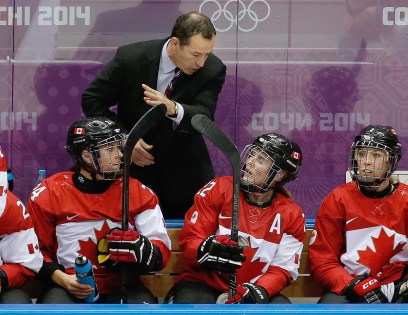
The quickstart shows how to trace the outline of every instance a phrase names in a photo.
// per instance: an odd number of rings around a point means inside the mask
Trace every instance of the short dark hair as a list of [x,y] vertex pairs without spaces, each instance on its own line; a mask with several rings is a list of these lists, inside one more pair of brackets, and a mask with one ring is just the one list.
[[191,37],[198,34],[201,34],[203,38],[210,40],[216,35],[216,31],[210,19],[205,15],[196,11],[192,11],[182,15],[178,17],[172,30],[171,37],[177,37],[180,41],[180,45],[188,45]]

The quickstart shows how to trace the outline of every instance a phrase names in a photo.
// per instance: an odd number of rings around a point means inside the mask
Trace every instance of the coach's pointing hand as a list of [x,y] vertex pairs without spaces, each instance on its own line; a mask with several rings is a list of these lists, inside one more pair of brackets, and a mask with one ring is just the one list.
[[145,90],[144,93],[144,100],[147,104],[151,106],[155,106],[161,104],[165,104],[167,108],[167,110],[166,114],[171,116],[177,113],[176,111],[175,104],[174,102],[166,97],[166,95],[144,84],[142,84],[143,89]]

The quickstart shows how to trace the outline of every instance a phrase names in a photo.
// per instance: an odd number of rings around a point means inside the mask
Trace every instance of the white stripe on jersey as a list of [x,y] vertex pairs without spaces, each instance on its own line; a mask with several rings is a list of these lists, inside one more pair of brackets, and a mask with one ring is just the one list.
[[[72,222],[61,224],[56,227],[56,235],[58,244],[57,255],[58,262],[66,268],[73,267],[75,259],[80,249],[80,245],[79,241],[88,241],[89,239],[96,245],[98,241],[94,231],[100,231],[105,222],[105,220],[88,220],[89,221]],[[120,228],[121,224],[117,222],[113,222],[110,220],[106,220],[109,227],[109,229],[116,228]],[[128,228],[133,229],[133,225]]]
[[[5,263],[11,263],[20,264],[36,272],[42,267],[43,258],[38,248],[38,240],[33,228],[29,228],[31,229],[23,230],[10,234],[4,236],[0,241],[0,254],[1,260]],[[28,246],[33,245],[34,253],[30,254]]]
[[384,231],[388,237],[394,237],[393,249],[399,244],[405,244],[402,251],[398,253],[391,258],[390,262],[398,261],[403,262],[408,262],[408,238],[404,235],[396,233],[385,226],[374,226],[374,227],[358,229],[359,230],[346,231],[347,248],[347,252],[340,257],[341,262],[344,264],[346,270],[351,274],[356,274],[360,275],[371,271],[367,267],[358,262],[360,259],[359,251],[363,251],[370,249],[372,253],[377,251],[373,241],[379,238],[381,231]]
[[[6,189],[8,186],[7,175],[7,171],[0,170],[0,216],[2,215],[5,210],[6,204],[6,197],[7,199]],[[1,160],[0,162],[1,164]]]
[[[75,259],[80,248],[80,244],[79,241],[86,241],[91,240],[96,245],[98,241],[95,231],[100,231],[105,223],[105,220],[87,220],[88,221],[73,222],[69,222],[61,224],[56,227],[56,234],[58,245],[57,254],[58,262],[66,268],[73,267]],[[171,242],[166,230],[163,217],[159,205],[155,208],[150,210],[146,210],[141,213],[137,214],[135,218],[136,231],[152,240],[157,239],[163,241],[171,250]],[[106,220],[106,224],[109,226],[109,230],[113,228],[121,228],[121,222],[113,222],[110,220]],[[133,225],[129,224],[129,229],[135,229]]]
[[[263,239],[257,239],[252,236],[245,233],[239,232],[239,234],[245,238],[249,237],[250,245],[252,248],[257,250],[253,257],[253,261],[259,258],[260,262],[264,262],[265,266],[262,271],[264,274],[270,266],[277,266],[289,272],[294,281],[298,276],[299,263],[295,265],[295,256],[298,255],[298,262],[300,259],[303,247],[303,243],[299,242],[296,238],[291,235],[284,233],[279,244],[269,242]],[[230,235],[230,230],[220,225],[216,234],[221,235]],[[258,278],[250,280],[255,282]]]
[[137,231],[151,240],[160,240],[164,242],[167,247],[171,250],[171,241],[167,233],[165,225],[163,216],[159,205],[155,205],[157,206],[153,209],[146,210],[141,213],[137,214],[135,218],[134,217],[135,222],[135,226]]

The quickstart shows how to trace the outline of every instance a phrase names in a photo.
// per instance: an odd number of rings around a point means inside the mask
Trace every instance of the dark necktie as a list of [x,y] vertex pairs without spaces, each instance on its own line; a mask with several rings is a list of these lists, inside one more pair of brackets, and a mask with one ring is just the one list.
[[174,89],[175,83],[178,77],[180,76],[181,72],[179,68],[175,68],[174,71],[174,75],[171,81],[166,88],[165,93],[166,96],[168,97],[173,89]]

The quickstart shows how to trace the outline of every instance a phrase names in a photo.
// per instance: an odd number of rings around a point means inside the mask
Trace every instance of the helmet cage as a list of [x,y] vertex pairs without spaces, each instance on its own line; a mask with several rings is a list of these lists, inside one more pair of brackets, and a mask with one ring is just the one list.
[[[349,169],[348,169],[353,180],[357,182],[359,186],[364,187],[377,188],[387,179],[392,175],[396,168],[399,156],[389,147],[381,143],[375,141],[371,140],[358,140],[353,143],[351,149],[349,159]],[[359,149],[370,149],[381,150],[386,153],[385,157],[387,160],[382,162],[388,164],[388,167],[383,176],[369,176],[360,174],[357,154]],[[373,174],[376,170],[376,166],[380,163],[374,163],[372,169],[369,170],[373,172]],[[365,161],[360,160],[360,164]],[[384,169],[382,165],[381,170]]]
[[[283,182],[281,181],[277,182],[275,179],[282,169],[280,166],[280,157],[275,155],[272,157],[270,152],[265,151],[264,149],[254,144],[250,144],[245,147],[241,155],[241,189],[247,192],[257,194],[262,194],[273,189],[277,184]],[[258,168],[253,164],[248,162],[250,158],[255,158],[259,161],[255,165],[264,164],[269,161],[270,165],[266,172]],[[248,182],[248,178],[253,179]]]
[[[109,137],[95,142],[89,146],[87,150],[89,151],[92,157],[93,166],[100,179],[109,180],[114,180],[122,176],[123,172],[123,161],[122,157],[123,147],[125,137],[125,133],[119,133]],[[102,156],[101,151],[102,149],[106,151],[105,156]]]

